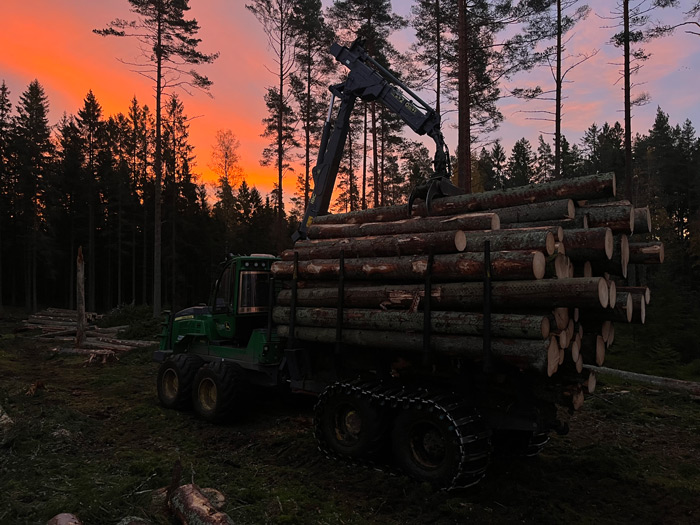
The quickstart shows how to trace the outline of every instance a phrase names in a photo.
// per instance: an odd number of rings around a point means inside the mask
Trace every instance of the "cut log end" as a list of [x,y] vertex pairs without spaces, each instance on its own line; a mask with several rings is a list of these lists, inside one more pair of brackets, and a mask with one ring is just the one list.
[[600,278],[598,282],[598,294],[600,303],[603,308],[607,308],[609,305],[609,297],[610,292],[609,287],[607,282],[604,278]]
[[556,372],[559,366],[559,350],[560,348],[556,337],[551,337],[550,342],[548,347],[547,358],[547,375],[550,377]]
[[546,259],[543,253],[539,252],[535,252],[533,255],[533,259],[532,263],[533,269],[533,274],[536,279],[541,279],[544,277],[546,269]]
[[604,244],[605,248],[605,254],[608,260],[612,259],[612,257],[614,250],[614,237],[611,229],[606,227],[605,240]]
[[466,234],[463,230],[458,230],[455,234],[455,247],[458,252],[462,252],[466,249],[467,243],[467,239]]

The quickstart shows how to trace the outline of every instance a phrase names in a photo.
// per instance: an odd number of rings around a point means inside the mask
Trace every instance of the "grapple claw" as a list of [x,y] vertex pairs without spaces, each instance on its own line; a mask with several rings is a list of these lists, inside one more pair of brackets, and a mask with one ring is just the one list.
[[442,176],[437,176],[429,179],[426,182],[415,187],[409,197],[408,208],[408,214],[411,216],[413,204],[416,198],[424,200],[426,204],[427,214],[430,215],[432,202],[434,198],[438,198],[448,196],[454,196],[464,194],[464,190],[452,184],[449,179]]

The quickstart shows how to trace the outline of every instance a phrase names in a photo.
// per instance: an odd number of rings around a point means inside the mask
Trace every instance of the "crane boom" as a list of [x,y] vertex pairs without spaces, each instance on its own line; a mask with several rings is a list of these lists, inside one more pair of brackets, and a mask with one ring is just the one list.
[[[417,195],[429,200],[432,196],[457,194],[462,192],[449,183],[450,173],[449,153],[440,128],[440,117],[435,110],[422,100],[397,78],[368,55],[360,41],[356,40],[349,48],[335,43],[330,48],[331,54],[350,70],[346,80],[329,88],[332,94],[328,116],[325,123],[316,165],[313,169],[314,189],[300,226],[293,236],[294,241],[305,238],[308,228],[316,217],[328,213],[329,206],[349,129],[350,116],[357,98],[367,102],[377,101],[397,115],[418,135],[427,135],[434,140],[436,147],[434,159],[434,176],[425,184],[418,187],[409,200],[409,206]],[[336,98],[340,98],[341,102],[336,118],[332,120],[333,106]]]

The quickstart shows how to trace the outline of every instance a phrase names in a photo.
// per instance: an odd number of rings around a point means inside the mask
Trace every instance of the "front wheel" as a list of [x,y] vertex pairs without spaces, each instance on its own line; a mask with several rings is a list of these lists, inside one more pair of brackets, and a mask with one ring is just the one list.
[[188,354],[176,354],[169,358],[160,366],[157,378],[157,389],[159,401],[165,408],[174,409],[183,409],[187,407],[191,400],[191,393],[194,376],[201,365],[201,359],[197,356]]
[[235,364],[230,364],[220,361],[208,363],[200,368],[195,377],[192,393],[192,401],[195,412],[204,419],[211,422],[219,422],[234,411],[243,391],[243,371],[241,367]]

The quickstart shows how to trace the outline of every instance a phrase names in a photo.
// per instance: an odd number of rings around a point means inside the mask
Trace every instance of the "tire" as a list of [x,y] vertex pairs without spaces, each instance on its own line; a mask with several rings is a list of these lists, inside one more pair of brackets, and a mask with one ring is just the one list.
[[322,394],[315,408],[314,413],[316,435],[320,447],[340,456],[354,458],[363,458],[374,452],[381,446],[384,427],[380,412],[371,404],[370,400],[358,394],[347,393],[340,385],[333,385]]
[[159,368],[157,379],[157,389],[159,401],[163,407],[170,409],[176,409],[180,410],[188,407],[191,401],[191,393],[194,378],[198,369],[200,368],[202,361],[198,356],[187,354],[176,354],[167,359]]
[[218,361],[208,363],[200,368],[195,377],[192,392],[192,402],[195,412],[204,419],[210,422],[220,422],[233,413],[238,406],[243,390],[243,369],[238,365]]
[[470,409],[462,407],[454,414],[437,404],[425,403],[404,410],[397,416],[392,432],[392,451],[396,464],[409,476],[420,481],[427,482],[436,488],[451,488],[472,486],[483,478],[489,459],[489,433],[478,414]]

